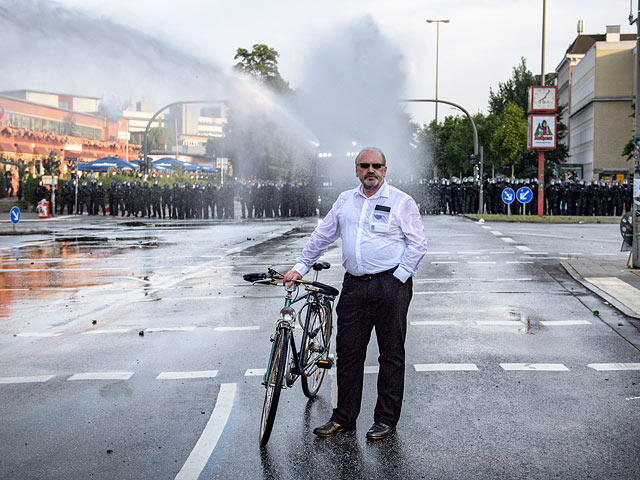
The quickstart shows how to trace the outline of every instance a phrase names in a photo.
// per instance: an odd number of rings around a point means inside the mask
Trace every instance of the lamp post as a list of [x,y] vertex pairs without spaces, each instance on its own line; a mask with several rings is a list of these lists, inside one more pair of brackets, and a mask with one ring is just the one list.
[[[437,30],[436,41],[436,65],[435,88],[435,129],[437,130],[438,126],[438,90],[439,56],[439,27],[440,23],[448,23],[451,21],[448,19],[427,19],[426,22],[429,23],[436,23]],[[434,177],[437,176],[437,163],[438,162],[434,161]],[[437,132],[436,133],[435,139],[436,145],[436,152],[434,152],[434,158],[437,153]]]

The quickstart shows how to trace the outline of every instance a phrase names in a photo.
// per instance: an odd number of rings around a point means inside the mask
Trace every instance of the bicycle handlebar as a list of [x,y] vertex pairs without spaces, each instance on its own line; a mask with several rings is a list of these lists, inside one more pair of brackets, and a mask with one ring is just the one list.
[[[276,280],[283,280],[284,276],[272,270],[269,274],[265,273],[251,273],[243,275],[244,280],[251,283],[261,283],[277,285]],[[336,297],[339,293],[339,290],[331,286],[315,281],[309,281],[301,279],[299,280],[295,280],[292,282],[315,287],[323,294]]]

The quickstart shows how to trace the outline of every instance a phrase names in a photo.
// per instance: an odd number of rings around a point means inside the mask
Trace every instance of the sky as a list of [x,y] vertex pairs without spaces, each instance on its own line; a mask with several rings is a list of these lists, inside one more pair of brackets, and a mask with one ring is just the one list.
[[[471,113],[487,111],[489,91],[508,79],[514,66],[524,57],[530,70],[539,75],[541,66],[543,0],[399,0],[395,1],[359,0],[284,0],[256,1],[188,0],[159,2],[154,0],[59,0],[60,5],[82,10],[90,16],[102,17],[161,39],[177,49],[218,65],[223,69],[230,69],[235,62],[233,58],[238,47],[250,49],[254,43],[265,43],[278,51],[280,72],[293,88],[300,88],[303,81],[303,66],[309,52],[349,22],[369,16],[389,42],[398,50],[407,98],[435,98],[436,25],[426,23],[426,19],[449,19],[450,23],[440,25],[438,98],[461,104]],[[620,25],[623,33],[634,33],[636,29],[628,24],[629,0],[548,0],[546,4],[546,72],[553,71],[575,37],[578,19],[584,20],[584,33],[606,33],[606,25]],[[411,109],[412,118],[420,123],[428,122],[434,115],[433,105],[422,105]],[[439,106],[439,117],[457,113],[451,107]],[[356,66],[342,65],[347,70]]]

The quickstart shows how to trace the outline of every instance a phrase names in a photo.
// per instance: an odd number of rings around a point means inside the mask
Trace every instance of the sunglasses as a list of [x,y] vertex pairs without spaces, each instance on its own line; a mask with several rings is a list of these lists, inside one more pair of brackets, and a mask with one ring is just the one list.
[[359,163],[358,166],[366,170],[370,168],[368,167],[372,167],[376,170],[378,170],[385,166],[384,164],[376,163]]

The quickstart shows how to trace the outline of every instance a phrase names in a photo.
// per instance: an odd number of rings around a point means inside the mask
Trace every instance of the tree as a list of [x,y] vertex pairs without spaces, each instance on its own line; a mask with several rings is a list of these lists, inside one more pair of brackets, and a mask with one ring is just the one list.
[[505,164],[511,166],[511,173],[512,179],[515,175],[515,166],[527,153],[527,132],[528,124],[524,118],[524,113],[521,107],[510,101],[506,106],[501,116],[500,123],[496,131],[491,144],[491,149],[502,158]]
[[255,78],[268,87],[279,93],[292,93],[289,85],[281,76],[278,69],[278,61],[279,53],[265,44],[254,44],[252,51],[242,48],[238,48],[234,60],[241,60],[233,67],[238,71],[242,72]]
[[529,87],[536,84],[536,78],[526,65],[526,61],[523,56],[519,65],[513,68],[512,77],[505,82],[499,84],[497,93],[490,89],[489,100],[489,112],[497,115],[501,115],[509,103],[514,103],[523,109],[523,117],[526,113],[528,108],[528,91]]

